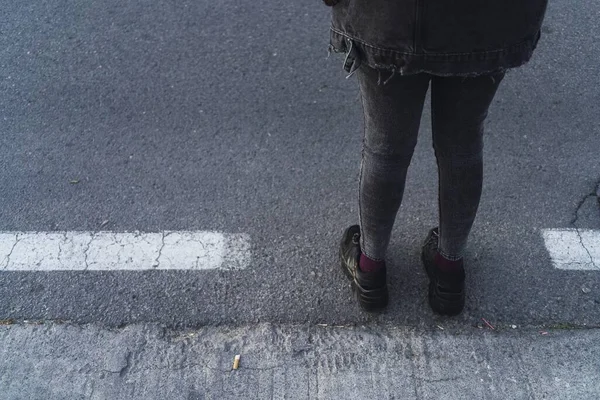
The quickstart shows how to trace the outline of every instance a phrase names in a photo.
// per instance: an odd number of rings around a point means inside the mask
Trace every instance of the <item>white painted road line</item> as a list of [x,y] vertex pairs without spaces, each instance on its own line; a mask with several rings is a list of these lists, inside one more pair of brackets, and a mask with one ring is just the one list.
[[93,271],[132,270],[208,270],[212,269],[237,270],[246,268],[250,262],[250,237],[244,234],[225,234],[217,232],[195,231],[169,231],[157,233],[75,232],[0,232],[0,271],[69,271],[88,270]]
[[550,255],[555,268],[566,270],[595,270],[600,271],[600,231],[596,230],[574,229],[547,229],[542,231],[546,247]]

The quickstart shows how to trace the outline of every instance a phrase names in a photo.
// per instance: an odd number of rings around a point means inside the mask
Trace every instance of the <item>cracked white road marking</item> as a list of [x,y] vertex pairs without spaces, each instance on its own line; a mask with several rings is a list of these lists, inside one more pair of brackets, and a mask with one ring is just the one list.
[[250,264],[250,237],[244,234],[225,234],[217,232],[199,231],[169,231],[157,233],[79,232],[0,232],[0,271],[29,271],[86,270],[102,271],[119,270],[196,270],[219,269],[244,269]]
[[600,271],[600,231],[596,230],[577,229],[547,229],[542,231],[546,247],[550,255],[555,268],[566,270],[595,270]]

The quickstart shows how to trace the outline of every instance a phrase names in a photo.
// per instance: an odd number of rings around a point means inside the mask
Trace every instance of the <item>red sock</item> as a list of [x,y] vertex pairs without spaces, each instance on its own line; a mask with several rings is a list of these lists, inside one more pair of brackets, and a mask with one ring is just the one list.
[[363,254],[360,255],[359,265],[359,269],[363,272],[376,272],[384,268],[385,268],[385,261],[378,261],[372,260]]
[[435,263],[441,271],[448,272],[458,272],[463,266],[463,259],[457,260],[449,260],[445,258],[438,252],[435,257]]

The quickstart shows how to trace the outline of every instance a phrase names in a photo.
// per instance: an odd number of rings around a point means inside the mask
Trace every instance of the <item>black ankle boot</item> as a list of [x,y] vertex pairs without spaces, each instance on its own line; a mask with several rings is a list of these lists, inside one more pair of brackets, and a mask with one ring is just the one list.
[[360,247],[360,229],[358,225],[353,225],[345,230],[341,241],[339,254],[342,268],[346,276],[352,281],[354,290],[356,291],[359,303],[362,308],[367,311],[377,311],[386,307],[388,303],[388,294],[385,268],[375,272],[362,272],[359,267],[359,260],[361,252]]
[[429,304],[433,311],[439,314],[450,316],[460,314],[464,308],[465,302],[465,292],[464,288],[465,272],[462,263],[456,271],[449,272],[443,271],[436,265],[435,258],[438,251],[439,233],[438,228],[434,228],[429,233],[422,249],[422,261],[429,278]]

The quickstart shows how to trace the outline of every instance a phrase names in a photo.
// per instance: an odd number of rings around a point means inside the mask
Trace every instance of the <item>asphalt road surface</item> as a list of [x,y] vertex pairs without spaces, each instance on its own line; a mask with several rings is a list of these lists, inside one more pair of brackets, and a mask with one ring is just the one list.
[[538,52],[527,66],[508,73],[490,110],[485,141],[485,189],[467,253],[468,295],[465,313],[453,319],[434,316],[426,302],[426,277],[419,260],[420,244],[437,219],[437,185],[428,107],[423,116],[420,141],[411,166],[404,201],[394,229],[388,257],[391,304],[385,313],[373,316],[360,311],[337,263],[337,244],[344,227],[357,222],[357,188],[363,120],[355,77],[346,80],[340,56],[327,57],[329,10],[317,1],[115,1],[42,0],[34,2],[6,2],[0,17],[0,232],[123,232],[208,231],[249,237],[250,261],[244,270],[0,271],[0,320],[91,323],[110,328],[149,323],[176,329],[262,323],[350,325],[375,323],[404,328],[461,327],[480,324],[483,317],[496,327],[600,327],[600,270],[561,270],[554,267],[542,235],[543,229],[600,229],[597,191],[600,186],[600,29],[600,4],[595,0],[551,0]]

